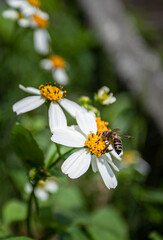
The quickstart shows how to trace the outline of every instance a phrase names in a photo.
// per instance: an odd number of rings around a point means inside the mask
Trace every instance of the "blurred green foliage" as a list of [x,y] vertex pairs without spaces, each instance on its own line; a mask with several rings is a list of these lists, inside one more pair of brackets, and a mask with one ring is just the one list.
[[[58,192],[54,194],[45,202],[39,201],[40,211],[38,216],[34,207],[33,212],[32,229],[34,233],[35,239],[89,240],[143,239],[161,240],[163,233],[162,227],[163,215],[163,185],[161,174],[160,160],[162,156],[161,147],[161,137],[155,125],[142,108],[141,103],[132,97],[117,74],[111,59],[105,53],[102,47],[88,26],[79,7],[74,1],[63,1],[45,0],[42,8],[50,14],[50,22],[49,31],[52,38],[52,52],[62,56],[67,60],[70,83],[67,87],[68,98],[77,101],[81,95],[87,95],[93,99],[93,94],[103,85],[108,86],[117,98],[117,102],[110,106],[100,109],[103,120],[108,121],[111,128],[120,128],[122,134],[134,136],[135,140],[124,140],[123,144],[124,150],[136,150],[142,153],[142,157],[151,164],[151,171],[149,176],[143,175],[131,164],[122,167],[120,173],[116,175],[119,183],[115,190],[107,190],[98,174],[92,174],[91,169],[78,180],[70,180],[60,173],[60,163],[48,173],[56,176],[60,184]],[[36,87],[43,83],[51,81],[51,74],[46,72],[39,67],[40,56],[34,51],[32,30],[19,28],[12,20],[3,19],[0,14],[0,60],[1,64],[0,73],[1,80],[0,97],[0,127],[1,131],[0,146],[1,153],[0,170],[0,187],[1,191],[0,202],[1,211],[0,239],[27,240],[31,238],[10,236],[27,235],[26,222],[26,206],[29,196],[24,190],[25,185],[29,181],[28,172],[30,164],[27,165],[23,163],[31,163],[36,169],[42,165],[45,155],[45,166],[48,167],[52,162],[57,160],[56,147],[50,140],[51,135],[48,129],[46,106],[18,117],[12,111],[12,104],[27,95],[18,88],[18,84]],[[149,44],[154,48],[160,36],[157,31],[147,27],[142,19],[134,15],[138,28]],[[64,155],[69,148],[61,147],[61,151]],[[69,123],[75,123],[72,119],[68,117]],[[11,132],[13,128],[12,138],[13,144],[11,147]],[[15,121],[19,122],[23,125],[14,125]],[[1,6],[0,13],[7,7]],[[19,145],[20,141],[24,143],[21,149]]]

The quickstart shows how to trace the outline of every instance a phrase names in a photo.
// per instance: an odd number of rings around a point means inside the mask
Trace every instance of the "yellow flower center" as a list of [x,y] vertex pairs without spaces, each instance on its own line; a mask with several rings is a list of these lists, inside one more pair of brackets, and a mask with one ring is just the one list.
[[27,0],[30,4],[36,7],[40,7],[41,5],[41,4],[40,0]]
[[127,165],[130,164],[134,164],[136,157],[135,153],[132,151],[125,151],[122,157],[123,163]]
[[62,91],[63,87],[61,86],[59,86],[59,88],[55,86],[55,82],[54,85],[48,84],[46,86],[42,85],[39,86],[40,92],[47,100],[52,101],[57,101],[66,96],[66,91]]
[[104,139],[101,138],[101,133],[97,133],[97,134],[92,133],[87,136],[87,140],[85,141],[85,145],[88,147],[90,152],[98,157],[99,157],[103,154],[106,153],[106,149],[107,147]]
[[42,188],[44,188],[45,184],[45,181],[41,180],[39,180],[38,184],[37,182],[37,187]]
[[37,14],[34,14],[33,16],[33,20],[34,20],[38,27],[42,28],[46,28],[48,25],[48,20],[41,17]]
[[50,59],[52,62],[55,68],[65,68],[65,62],[63,58],[57,55],[52,55],[50,58]]
[[108,131],[109,130],[107,126],[108,126],[109,123],[101,120],[101,117],[96,117],[97,129],[98,132]]

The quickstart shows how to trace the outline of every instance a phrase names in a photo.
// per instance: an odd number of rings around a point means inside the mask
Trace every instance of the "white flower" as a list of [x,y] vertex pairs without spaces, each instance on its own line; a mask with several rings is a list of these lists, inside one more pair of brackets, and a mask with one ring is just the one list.
[[41,60],[40,65],[43,69],[47,70],[51,70],[52,72],[53,79],[59,83],[59,84],[66,85],[68,82],[68,77],[65,70],[66,64],[63,58],[57,55],[53,55],[51,56],[47,59],[45,59]]
[[6,10],[2,12],[2,16],[7,19],[10,19],[16,21],[18,24],[19,25],[22,27],[28,27],[30,26],[29,21],[28,19],[24,18],[22,14],[18,11],[13,9],[10,9]]
[[65,91],[62,91],[62,87],[58,88],[54,85],[41,85],[39,88],[41,89],[37,89],[32,87],[27,87],[27,88],[21,85],[19,85],[20,89],[28,93],[35,94],[35,96],[30,96],[23,99],[13,105],[13,111],[17,113],[17,114],[21,114],[32,110],[35,109],[43,104],[47,101],[50,101],[50,104],[48,112],[49,116],[49,124],[51,131],[52,132],[53,132],[55,128],[62,128],[67,127],[67,121],[64,113],[61,107],[62,107],[73,117],[75,117],[76,113],[76,111],[81,109],[81,107],[76,103],[65,98]]
[[[51,177],[45,180],[46,181],[40,180],[38,183],[34,191],[35,194],[37,198],[38,198],[42,201],[47,201],[49,197],[49,193],[54,193],[59,189],[59,185],[55,178],[53,177]],[[32,191],[32,185],[29,183],[28,182],[25,186],[25,192],[29,193],[29,195]]]
[[139,152],[135,151],[125,151],[123,157],[122,156],[122,161],[120,167],[123,168],[132,167],[141,174],[145,176],[149,174],[150,170],[150,166],[148,162],[147,162],[143,159],[142,158]]
[[47,28],[49,20],[49,15],[46,13],[42,11],[38,10],[34,12],[35,13],[27,17],[22,13],[16,10],[8,9],[10,10],[6,10],[2,13],[3,17],[11,19],[17,21],[18,25],[25,28],[29,27],[33,29],[34,31],[33,35],[34,43],[35,50],[40,54],[44,55],[48,54],[50,46],[51,39],[49,34],[46,28]]
[[113,103],[117,100],[116,99],[113,95],[113,93],[110,93],[109,95],[110,89],[108,87],[104,86],[100,88],[95,96],[95,100],[98,101],[103,105],[108,105]]
[[24,19],[29,22],[27,26],[33,28],[34,30],[33,39],[34,37],[34,46],[36,51],[41,54],[44,55],[48,54],[49,50],[49,47],[51,40],[50,36],[46,28],[47,28],[49,20],[49,15],[46,13],[42,11],[39,10],[34,13],[34,14],[27,18],[21,18],[19,21],[19,25],[23,27],[27,27],[24,24]]
[[35,13],[35,11],[37,11],[41,5],[41,4],[40,0],[8,0],[6,1],[9,6],[13,8],[19,9],[23,15],[28,16],[29,16]]
[[[99,171],[104,182],[108,189],[117,187],[117,181],[115,176],[112,170],[113,167],[117,172],[118,169],[113,162],[111,157],[110,153],[106,152],[106,145],[105,141],[101,137],[100,132],[98,135],[97,130],[98,130],[95,116],[93,112],[78,111],[76,115],[76,119],[78,124],[78,128],[77,126],[71,129],[69,128],[63,130],[61,129],[56,129],[51,139],[53,141],[56,143],[71,147],[81,148],[81,149],[72,154],[66,159],[61,168],[63,172],[73,179],[77,178],[84,174],[88,169],[91,163],[94,172]],[[113,155],[116,156],[119,160],[120,158],[114,150],[110,152],[115,154]]]

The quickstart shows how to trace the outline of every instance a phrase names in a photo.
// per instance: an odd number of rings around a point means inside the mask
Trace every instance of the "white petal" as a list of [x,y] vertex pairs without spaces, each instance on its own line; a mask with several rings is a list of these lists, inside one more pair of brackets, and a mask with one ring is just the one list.
[[44,190],[39,188],[40,187],[36,187],[35,189],[35,193],[36,197],[43,201],[47,201],[49,197],[48,193]]
[[97,157],[94,155],[92,155],[91,159],[91,163],[93,172],[97,172],[98,171],[97,162]]
[[51,60],[47,59],[44,59],[40,61],[40,64],[41,68],[45,69],[46,70],[51,70],[53,68],[53,64]]
[[115,176],[111,168],[107,162],[108,161],[105,161],[100,158],[98,158],[97,163],[98,168],[102,178],[104,182],[108,189],[113,188],[115,188],[117,185],[117,181]]
[[49,50],[49,47],[50,37],[46,29],[36,29],[34,32],[34,42],[35,50],[39,53],[43,55],[44,55],[48,54]]
[[116,98],[114,96],[112,97],[109,96],[107,99],[102,102],[104,105],[111,104],[115,102],[116,100]]
[[6,0],[7,4],[12,7],[15,8],[19,8],[23,6],[24,6],[25,1],[23,0]]
[[114,149],[111,151],[110,150],[110,154],[118,160],[122,161],[121,160],[121,157],[119,156],[121,156],[123,152],[119,155],[118,155]]
[[79,106],[77,103],[76,103],[70,100],[63,98],[57,102],[73,117],[76,117],[76,112],[81,110],[80,104]]
[[108,162],[113,168],[115,171],[119,172],[119,171],[118,167],[114,164],[111,157],[109,153],[105,153],[107,154],[101,156],[101,158]]
[[65,115],[63,111],[59,105],[59,104],[55,102],[51,102],[49,109],[49,124],[51,132],[55,131],[54,130],[54,129],[59,128],[63,129],[63,128],[67,127],[67,121]]
[[76,120],[81,130],[87,135],[91,133],[95,133],[96,135],[97,130],[97,126],[95,114],[93,112],[89,111],[90,112],[86,111],[78,111],[76,114]]
[[40,8],[35,8],[35,14],[39,16],[41,18],[45,20],[49,20],[49,15],[45,12],[39,9]]
[[84,174],[88,169],[90,165],[91,160],[91,156],[90,151],[89,153],[87,149],[82,149],[74,153],[67,158],[63,164],[61,168],[63,172],[63,173],[68,174],[69,177],[73,179],[77,178]]
[[31,193],[32,191],[32,185],[29,183],[27,183],[24,188],[25,192],[27,193]]
[[48,180],[45,185],[45,190],[51,193],[55,193],[59,188],[59,186],[57,182],[50,180]]
[[2,12],[2,16],[5,18],[16,20],[18,19],[18,12],[15,10],[14,10],[8,9],[10,10],[6,10]]
[[32,87],[24,87],[23,85],[19,84],[19,88],[24,91],[28,93],[34,94],[41,95],[40,92],[40,90]]
[[36,13],[37,8],[27,3],[27,4],[21,7],[21,11],[24,17],[25,15],[26,17],[31,16]]
[[86,140],[83,135],[76,131],[72,129],[56,129],[55,128],[54,133],[51,138],[52,141],[56,143],[64,145],[70,147],[81,147],[85,146],[84,144]]
[[21,100],[13,105],[13,111],[17,113],[18,115],[32,110],[35,109],[43,104],[46,101],[40,96],[32,96],[25,98]]
[[25,28],[31,26],[31,21],[29,19],[25,19],[23,18],[18,20],[18,24],[20,27],[24,27]]
[[57,68],[59,69],[55,69],[52,71],[53,79],[60,84],[64,85],[68,84],[68,77],[65,70],[63,69]]

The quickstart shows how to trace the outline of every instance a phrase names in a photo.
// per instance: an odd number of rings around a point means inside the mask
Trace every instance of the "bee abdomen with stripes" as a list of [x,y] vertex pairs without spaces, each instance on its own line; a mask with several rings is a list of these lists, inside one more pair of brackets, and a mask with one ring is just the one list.
[[118,155],[122,152],[122,143],[120,139],[118,138],[114,138],[113,145],[113,146],[115,150]]

